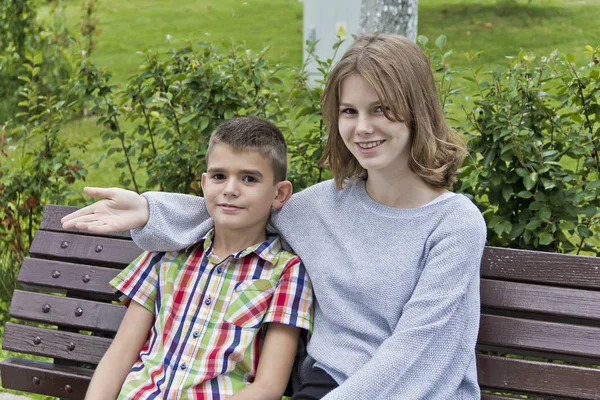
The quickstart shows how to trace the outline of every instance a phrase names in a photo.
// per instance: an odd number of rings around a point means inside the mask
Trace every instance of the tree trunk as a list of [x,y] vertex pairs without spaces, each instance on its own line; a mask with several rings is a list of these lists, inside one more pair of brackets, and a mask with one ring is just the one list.
[[416,42],[417,32],[418,0],[362,0],[360,22],[360,34],[385,33],[389,33],[400,34]]

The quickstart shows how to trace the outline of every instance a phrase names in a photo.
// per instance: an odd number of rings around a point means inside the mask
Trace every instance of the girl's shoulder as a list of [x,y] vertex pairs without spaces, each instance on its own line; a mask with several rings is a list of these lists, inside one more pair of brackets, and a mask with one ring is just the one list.
[[457,194],[432,206],[438,206],[441,217],[436,231],[440,232],[451,231],[460,231],[464,233],[469,232],[477,237],[485,237],[487,233],[487,226],[484,218],[476,204],[469,198],[462,194]]
[[315,184],[296,193],[292,196],[292,200],[304,202],[321,201],[329,199],[335,199],[341,196],[346,196],[352,189],[354,182],[349,182],[343,186],[341,190],[336,188],[334,180],[327,180]]

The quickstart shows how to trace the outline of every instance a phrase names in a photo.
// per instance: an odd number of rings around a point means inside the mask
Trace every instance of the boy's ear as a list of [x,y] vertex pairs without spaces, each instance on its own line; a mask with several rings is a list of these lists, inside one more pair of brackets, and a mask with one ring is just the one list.
[[285,180],[287,181],[281,181],[276,184],[276,195],[272,203],[272,208],[280,209],[287,201],[291,196],[293,191],[292,182]]
[[202,173],[201,178],[201,186],[204,193],[205,182],[206,178],[206,173]]

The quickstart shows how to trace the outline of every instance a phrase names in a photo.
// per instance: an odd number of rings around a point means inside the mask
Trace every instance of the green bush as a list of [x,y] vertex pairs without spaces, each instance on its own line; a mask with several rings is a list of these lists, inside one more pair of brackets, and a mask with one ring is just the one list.
[[600,126],[600,108],[598,101],[600,90],[598,50],[587,46],[591,62],[582,66],[575,65],[573,55],[560,56],[556,53],[539,59],[523,51],[506,66],[487,73],[468,76],[479,88],[472,107],[465,109],[468,121],[462,128],[467,136],[471,155],[461,173],[459,190],[472,195],[483,210],[488,224],[488,242],[493,245],[565,252],[588,250],[598,255],[598,211],[600,188],[600,161],[598,153]]
[[18,268],[27,253],[34,234],[39,225],[44,204],[49,203],[59,203],[64,204],[69,202],[70,185],[78,179],[84,179],[86,172],[81,161],[74,159],[71,155],[71,150],[84,145],[63,138],[58,134],[66,119],[72,115],[72,109],[78,106],[78,101],[64,101],[74,97],[75,79],[65,81],[58,89],[65,97],[50,96],[40,93],[39,75],[44,61],[42,53],[34,51],[31,55],[26,54],[24,68],[29,74],[19,77],[25,84],[20,93],[19,112],[12,121],[1,128],[0,141],[3,145],[0,152],[0,243],[0,271],[2,278],[0,288],[0,299],[9,299],[14,289]]
[[53,17],[53,26],[45,26],[36,19],[37,11],[37,2],[33,0],[3,0],[0,4],[0,82],[0,126],[13,118],[18,109],[19,94],[23,87],[24,82],[18,77],[28,75],[26,58],[34,51],[40,53],[44,61],[39,65],[40,71],[36,76],[39,93],[48,96],[55,95],[59,97],[66,95],[61,90],[64,81],[69,79],[72,73],[71,68],[71,53],[70,45],[73,40],[67,30],[62,8],[60,2],[54,2],[50,12]]
[[[324,134],[318,105],[319,89],[309,88],[304,70],[289,69],[265,59],[266,49],[256,54],[242,46],[226,45],[226,51],[220,51],[214,44],[200,43],[169,52],[166,57],[146,52],[144,63],[128,81],[124,89],[120,89],[110,83],[110,75],[90,64],[85,66],[80,93],[87,102],[93,104],[91,111],[105,129],[104,138],[107,156],[118,152],[125,157],[114,166],[121,171],[120,183],[137,191],[156,189],[201,195],[200,180],[201,174],[206,168],[206,151],[210,134],[221,121],[240,115],[256,115],[269,119],[280,126],[288,137],[291,157],[290,178],[299,190],[324,178],[322,170],[315,165],[322,151]],[[146,182],[140,182],[140,176],[147,176]],[[124,122],[133,127],[126,130]]]

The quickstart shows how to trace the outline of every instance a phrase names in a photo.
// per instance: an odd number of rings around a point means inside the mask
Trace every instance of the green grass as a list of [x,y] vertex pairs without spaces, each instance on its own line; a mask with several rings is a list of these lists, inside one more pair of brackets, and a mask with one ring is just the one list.
[[[92,54],[96,63],[107,68],[112,72],[116,82],[123,82],[142,63],[142,57],[136,52],[148,49],[163,52],[187,40],[194,42],[211,40],[216,43],[235,41],[237,43],[245,42],[249,48],[258,50],[271,45],[270,57],[274,59],[283,56],[289,65],[299,65],[302,60],[302,4],[296,0],[179,0],[175,2],[167,0],[101,0],[99,4],[99,25],[100,33],[97,39],[97,45]],[[81,0],[69,2],[66,8],[67,22],[73,30],[77,30],[76,24],[82,15]],[[48,7],[41,9],[42,16],[48,14]]]
[[[504,64],[506,56],[516,55],[520,48],[533,52],[538,56],[550,54],[554,49],[575,55],[578,62],[584,60],[582,52],[585,45],[597,46],[600,42],[600,29],[596,28],[600,15],[600,8],[595,0],[532,0],[530,4],[527,0],[520,0],[512,2],[505,0],[419,0],[419,33],[433,39],[442,34],[448,36],[448,48],[454,49],[454,54],[449,58],[449,62],[456,65],[468,66],[468,60],[463,56],[465,52],[474,53],[482,50],[480,61],[489,66]],[[509,7],[500,7],[497,3],[515,3]]]

